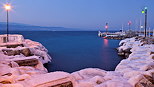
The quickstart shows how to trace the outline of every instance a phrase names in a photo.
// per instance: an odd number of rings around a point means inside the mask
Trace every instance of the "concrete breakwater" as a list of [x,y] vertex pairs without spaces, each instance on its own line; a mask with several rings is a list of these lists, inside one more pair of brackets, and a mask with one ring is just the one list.
[[127,48],[131,48],[130,52],[131,52],[127,59],[122,60],[117,66],[115,70],[116,71],[107,71],[95,68],[89,68],[78,71],[71,73],[69,73],[61,71],[52,72],[48,73],[46,69],[44,68],[43,64],[48,62],[52,59],[51,58],[47,53],[48,53],[47,49],[42,45],[40,43],[29,40],[22,37],[22,40],[20,41],[5,43],[0,44],[0,87],[153,87],[154,85],[154,49],[153,51],[154,46],[152,43],[150,44],[143,43],[140,39],[135,38],[131,38],[123,40],[120,43],[121,46],[118,49],[119,51]]

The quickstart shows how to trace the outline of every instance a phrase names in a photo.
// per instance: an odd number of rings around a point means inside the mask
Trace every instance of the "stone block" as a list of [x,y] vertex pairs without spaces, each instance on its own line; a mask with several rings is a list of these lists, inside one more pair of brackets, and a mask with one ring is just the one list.
[[50,73],[38,75],[38,78],[37,76],[33,77],[31,77],[33,78],[29,80],[25,83],[29,83],[29,86],[32,87],[74,87],[75,80],[72,79],[74,78],[71,78],[69,73],[61,72],[52,72]]
[[134,86],[137,87],[154,87],[153,81],[152,77],[148,76],[149,75],[144,75],[142,79]]
[[33,66],[33,67],[37,65],[38,63],[38,59],[34,58],[30,58],[32,59],[25,59],[17,60],[13,61],[15,62],[20,66]]
[[30,50],[28,49],[30,48],[23,48],[25,49],[18,50],[4,49],[2,50],[5,55],[12,56],[18,55],[22,54],[27,57],[30,56],[32,56],[32,54]]
[[5,55],[11,56],[20,55],[20,51],[18,50],[2,50]]
[[32,55],[30,50],[28,49],[30,48],[26,48],[19,51],[23,54],[23,55],[27,57],[27,56],[31,56]]

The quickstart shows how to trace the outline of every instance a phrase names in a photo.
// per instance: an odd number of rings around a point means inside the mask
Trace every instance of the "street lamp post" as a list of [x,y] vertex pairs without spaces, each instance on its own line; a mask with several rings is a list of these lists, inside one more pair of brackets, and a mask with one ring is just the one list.
[[130,21],[128,21],[129,31],[131,30],[131,26],[132,22]]
[[9,20],[8,13],[8,9],[7,11],[7,42],[9,42]]
[[108,31],[108,24],[107,22],[105,26],[106,31],[106,35]]
[[7,36],[6,41],[9,42],[9,12],[11,9],[11,5],[9,4],[5,4],[4,7],[7,13],[7,27],[6,25],[7,29]]
[[148,31],[146,31],[147,27],[147,7],[145,7],[143,11],[142,9],[142,13],[146,14],[145,15],[145,29],[144,31],[145,33],[144,32],[146,38],[147,35],[146,33]]

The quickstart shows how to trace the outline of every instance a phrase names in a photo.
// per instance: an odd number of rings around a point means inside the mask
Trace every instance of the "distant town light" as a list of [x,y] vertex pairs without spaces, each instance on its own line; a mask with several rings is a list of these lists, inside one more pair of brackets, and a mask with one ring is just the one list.
[[5,4],[4,6],[5,10],[9,11],[10,9],[11,11],[11,5],[9,4]]

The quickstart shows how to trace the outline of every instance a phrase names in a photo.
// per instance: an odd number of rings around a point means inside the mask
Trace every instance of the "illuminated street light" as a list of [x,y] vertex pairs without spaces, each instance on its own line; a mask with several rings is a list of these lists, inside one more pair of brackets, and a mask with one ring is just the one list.
[[5,4],[4,7],[7,13],[7,37],[6,42],[9,42],[9,12],[11,9],[11,5],[9,4]]
[[108,26],[108,23],[107,22],[105,26],[106,32],[107,35]]
[[11,5],[9,4],[5,4],[4,6],[5,10],[11,10]]
[[144,33],[146,38],[146,34],[147,24],[147,7],[145,7],[142,11],[143,14],[145,14],[145,28]]
[[131,26],[132,22],[130,21],[128,21],[129,31],[131,28]]

